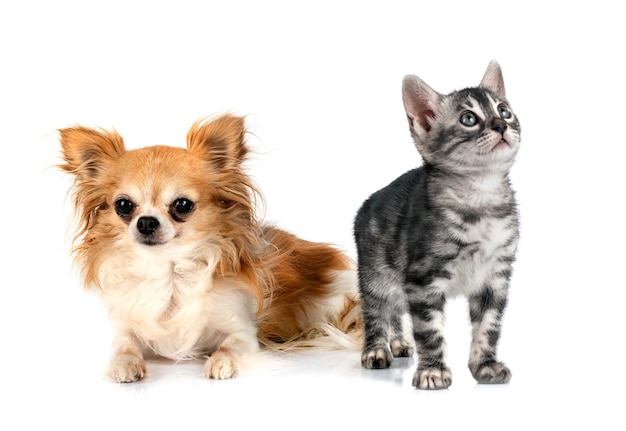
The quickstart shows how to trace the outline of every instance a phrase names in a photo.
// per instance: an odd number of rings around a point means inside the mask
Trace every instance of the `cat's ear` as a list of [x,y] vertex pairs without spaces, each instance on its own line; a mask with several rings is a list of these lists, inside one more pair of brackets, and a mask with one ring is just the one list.
[[423,132],[429,132],[432,126],[432,119],[437,116],[439,109],[442,96],[434,90],[418,77],[413,75],[408,75],[404,77],[402,85],[402,91],[404,106],[411,127],[416,133]]
[[496,93],[499,97],[505,98],[505,87],[502,72],[500,66],[496,60],[492,60],[489,64],[481,82],[480,87],[489,89]]

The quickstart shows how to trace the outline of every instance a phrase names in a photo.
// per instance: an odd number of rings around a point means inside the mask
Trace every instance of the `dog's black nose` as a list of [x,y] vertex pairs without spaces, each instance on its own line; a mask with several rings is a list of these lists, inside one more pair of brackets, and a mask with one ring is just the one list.
[[158,221],[155,217],[140,217],[137,222],[137,227],[138,231],[144,235],[149,236],[153,234],[158,229],[160,225]]

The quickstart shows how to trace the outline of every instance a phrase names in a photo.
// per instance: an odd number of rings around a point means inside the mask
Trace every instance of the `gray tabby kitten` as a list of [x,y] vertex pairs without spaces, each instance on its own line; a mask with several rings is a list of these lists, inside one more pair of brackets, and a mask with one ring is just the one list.
[[[416,346],[419,360],[412,384],[419,389],[441,389],[451,386],[451,372],[446,364],[443,327],[445,298],[460,294],[467,295],[472,329],[472,340],[468,366],[478,383],[508,383],[512,373],[496,356],[496,348],[519,236],[516,203],[509,179],[509,172],[520,144],[520,125],[507,100],[501,70],[497,62],[491,61],[479,87],[465,89],[446,95],[439,94],[416,76],[406,76],[403,81],[403,99],[413,139],[423,159],[423,166],[406,173],[370,197],[359,210],[355,222],[355,237],[358,255],[359,290],[362,298],[365,336],[362,364],[365,368],[385,368],[390,366],[393,357],[412,356]],[[412,317],[412,326],[408,324],[407,313]]]

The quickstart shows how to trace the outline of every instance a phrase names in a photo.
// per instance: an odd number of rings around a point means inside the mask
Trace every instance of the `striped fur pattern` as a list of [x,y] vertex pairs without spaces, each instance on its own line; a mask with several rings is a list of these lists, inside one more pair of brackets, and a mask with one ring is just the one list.
[[78,126],[60,130],[64,163],[59,167],[74,176],[73,199],[77,221],[77,229],[73,251],[76,265],[81,270],[85,286],[97,288],[109,314],[116,333],[109,374],[116,382],[131,382],[144,378],[147,370],[145,358],[155,356],[177,360],[205,358],[205,377],[223,379],[236,376],[245,357],[247,362],[265,347],[277,350],[299,347],[346,347],[360,339],[360,316],[356,278],[352,262],[339,250],[327,244],[309,242],[258,220],[254,211],[260,194],[242,167],[249,149],[245,142],[244,119],[229,114],[196,122],[187,135],[187,148],[156,146],[127,151],[121,136],[115,132]]
[[[470,318],[473,330],[468,364],[473,377],[480,383],[507,383],[512,372],[495,356],[518,239],[518,213],[509,175],[520,141],[520,125],[506,98],[500,66],[495,62],[490,63],[479,86],[441,95],[416,76],[406,76],[403,82],[403,98],[412,136],[424,162],[422,166],[406,173],[368,199],[360,209],[355,221],[355,238],[357,246],[359,286],[363,307],[365,331],[362,365],[367,368],[387,368],[394,357],[411,356],[417,349],[418,363],[412,384],[419,389],[446,389],[453,380],[445,357],[446,347],[443,330],[444,310],[447,297],[462,294],[468,298]],[[404,323],[406,314],[410,315],[410,326]]]

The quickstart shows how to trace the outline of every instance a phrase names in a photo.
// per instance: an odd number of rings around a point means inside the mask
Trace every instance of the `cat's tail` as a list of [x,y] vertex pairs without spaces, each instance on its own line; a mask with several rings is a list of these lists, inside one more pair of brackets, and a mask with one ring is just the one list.
[[267,263],[273,279],[267,295],[265,305],[259,316],[259,340],[267,349],[277,351],[311,348],[359,350],[362,346],[363,333],[360,301],[358,295],[356,270],[352,261],[341,251],[327,244],[308,242],[286,232],[273,228],[265,228],[264,235],[269,244]]

